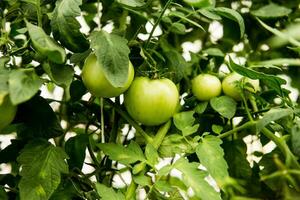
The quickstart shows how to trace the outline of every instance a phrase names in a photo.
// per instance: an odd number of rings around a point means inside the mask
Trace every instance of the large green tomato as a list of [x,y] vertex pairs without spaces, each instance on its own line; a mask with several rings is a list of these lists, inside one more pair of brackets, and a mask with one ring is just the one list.
[[227,76],[226,76],[222,82],[222,87],[223,91],[226,95],[231,97],[238,101],[242,100],[240,88],[239,90],[238,86],[238,82],[243,80],[245,84],[248,83],[249,83],[254,87],[247,89],[251,92],[256,92],[260,89],[259,84],[259,80],[255,80],[248,78],[236,73],[232,73]]
[[192,91],[194,95],[198,100],[205,101],[210,100],[211,98],[219,96],[221,94],[222,88],[221,82],[218,77],[208,74],[201,74],[197,76],[192,80]]
[[91,54],[86,60],[83,67],[81,76],[84,84],[90,92],[92,94],[95,96],[109,98],[118,96],[126,91],[129,87],[134,77],[134,69],[131,63],[132,62],[129,62],[128,73],[128,78],[124,86],[122,87],[115,87],[109,82],[105,76],[103,71],[102,68],[97,61],[97,57],[93,54]]
[[166,78],[160,79],[152,80],[146,77],[136,77],[130,87],[125,93],[124,98],[125,107],[132,118],[141,123],[145,125],[152,126],[161,124],[165,122],[171,118],[176,111],[179,103],[179,94],[176,85],[170,80]]
[[4,100],[0,106],[0,131],[12,122],[15,116],[17,109],[17,107],[13,105],[12,104],[8,96],[7,95],[4,99]]

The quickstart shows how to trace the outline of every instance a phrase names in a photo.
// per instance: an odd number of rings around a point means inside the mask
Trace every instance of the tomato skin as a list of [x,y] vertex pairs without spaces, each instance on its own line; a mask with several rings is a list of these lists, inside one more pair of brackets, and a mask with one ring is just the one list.
[[209,100],[214,97],[216,97],[220,95],[222,91],[222,87],[221,82],[218,77],[208,74],[201,74],[197,76],[192,80],[192,91],[194,95],[198,100],[205,101]]
[[131,117],[137,121],[145,125],[152,126],[158,125],[163,123],[170,119],[176,111],[178,107],[179,101],[179,94],[176,85],[170,80],[166,78],[160,79],[152,80],[146,77],[136,77],[130,87],[125,93],[124,98],[124,103],[127,110]]
[[130,61],[129,63],[128,74],[128,78],[125,85],[122,87],[115,87],[108,81],[103,72],[102,67],[98,64],[97,59],[97,58],[94,54],[90,54],[92,55],[89,55],[85,62],[83,67],[81,76],[84,84],[90,92],[92,94],[97,97],[100,97],[109,98],[118,96],[125,92],[129,87],[134,77],[134,69]]
[[232,73],[227,76],[226,76],[222,82],[222,87],[223,91],[226,95],[231,97],[238,101],[242,100],[241,93],[237,85],[237,81],[242,81],[243,77],[245,82],[245,83],[249,83],[254,87],[249,89],[250,92],[255,92],[259,91],[259,80],[255,80],[248,78],[236,73]]
[[12,104],[8,96],[7,95],[4,99],[3,103],[0,106],[0,131],[7,126],[12,122],[15,116],[17,109],[17,107],[13,105]]

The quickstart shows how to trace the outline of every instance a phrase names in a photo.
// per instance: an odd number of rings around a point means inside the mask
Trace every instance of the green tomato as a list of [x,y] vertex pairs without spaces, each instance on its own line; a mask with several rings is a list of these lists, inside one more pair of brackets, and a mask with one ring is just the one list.
[[194,7],[201,8],[207,7],[211,7],[215,6],[215,0],[184,0],[184,2]]
[[259,86],[259,80],[255,80],[248,78],[236,73],[232,73],[227,76],[226,76],[222,82],[222,87],[223,91],[226,95],[231,97],[238,101],[239,101],[242,99],[240,90],[238,87],[238,82],[240,81],[244,81],[245,84],[249,83],[250,85],[251,83],[252,87],[247,87],[248,91],[253,92],[253,93],[259,91],[260,87]]
[[12,122],[15,116],[17,109],[17,107],[13,105],[12,104],[8,96],[6,96],[3,101],[1,105],[0,106],[0,131],[7,126]]
[[208,74],[201,74],[197,76],[192,80],[192,91],[194,95],[198,100],[205,101],[210,100],[211,98],[219,96],[221,94],[222,88],[221,82],[218,77]]
[[146,77],[136,77],[132,83],[129,89],[125,92],[124,99],[125,106],[128,112],[133,119],[145,125],[152,126],[161,124],[169,120],[173,115],[178,107],[179,101],[179,93],[175,84],[170,80],[166,78],[160,79],[152,80]]
[[132,62],[129,62],[128,73],[128,78],[124,86],[122,87],[115,87],[109,82],[105,76],[101,66],[100,65],[97,61],[97,57],[93,54],[91,54],[86,60],[83,67],[81,76],[84,84],[90,92],[92,94],[97,97],[102,97],[109,98],[118,96],[126,91],[129,87],[134,77],[134,69],[131,63]]

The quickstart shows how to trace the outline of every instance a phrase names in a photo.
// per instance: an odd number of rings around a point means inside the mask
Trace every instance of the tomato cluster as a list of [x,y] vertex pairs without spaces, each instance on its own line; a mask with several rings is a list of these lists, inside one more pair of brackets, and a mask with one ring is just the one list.
[[[134,69],[131,63],[129,61],[128,70],[128,78],[123,87],[115,87],[109,82],[105,76],[101,65],[97,61],[97,57],[92,53],[86,60],[82,72],[82,76],[83,82],[92,95],[98,97],[109,98],[118,96],[124,93],[124,105],[130,116],[136,121],[149,126],[154,126],[164,123],[172,117],[176,111],[179,105],[179,93],[175,84],[170,80],[166,78],[158,79],[151,79],[147,77],[138,77],[134,78]],[[243,81],[244,85],[250,84],[249,91],[256,92],[259,88],[259,81],[250,79],[242,76],[236,73],[231,73],[221,82],[218,77],[210,74],[201,74],[195,77],[192,81],[192,93],[199,101],[207,101],[214,97],[219,96],[223,91],[225,95],[229,96],[238,101],[241,100],[241,89],[238,83]]]

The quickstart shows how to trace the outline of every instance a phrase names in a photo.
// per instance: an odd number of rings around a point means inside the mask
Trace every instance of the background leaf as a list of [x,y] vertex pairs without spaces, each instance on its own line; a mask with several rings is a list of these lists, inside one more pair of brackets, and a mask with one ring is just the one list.
[[221,200],[220,193],[216,192],[213,187],[209,185],[207,181],[204,179],[207,175],[207,173],[198,169],[199,165],[199,163],[190,163],[186,160],[182,158],[175,162],[175,168],[182,172],[183,176],[183,181],[187,187],[191,187],[198,198],[204,199],[208,199]]
[[51,21],[51,26],[53,31],[53,35],[55,39],[59,40],[62,44],[70,50],[74,52],[83,52],[89,48],[89,44],[84,35],[80,31],[80,25],[76,18],[78,15],[79,17],[81,12],[80,7],[82,3],[82,0],[60,0],[56,2],[56,6],[53,12],[53,17]]
[[41,140],[37,140],[32,142],[25,146],[18,158],[18,162],[22,165],[22,169],[20,173],[22,177],[19,184],[20,194],[20,199],[43,200],[47,200],[58,186],[60,182],[61,178],[61,173],[68,173],[68,166],[65,160],[68,156],[66,154],[61,148],[55,147],[49,143]]
[[13,104],[16,105],[24,102],[28,100],[36,94],[41,86],[43,82],[36,74],[34,70],[30,69],[28,70],[16,70],[11,72],[9,76],[9,88],[10,98]]
[[228,166],[224,158],[224,152],[220,145],[222,144],[222,140],[217,137],[213,136],[206,136],[201,140],[199,144],[196,148],[196,153],[202,165],[205,166],[210,175],[215,179],[219,185],[222,185],[222,181],[223,183],[229,175],[227,169],[228,171]]
[[221,115],[226,118],[230,119],[235,115],[236,109],[237,104],[235,100],[234,101],[231,97],[225,96],[221,96],[219,97],[215,97],[210,100],[210,103],[211,107]]
[[65,50],[56,43],[51,37],[46,34],[42,28],[34,25],[28,22],[26,22],[27,28],[33,45],[37,52],[38,52],[43,56],[55,63],[60,64],[64,63],[66,58],[66,54]]
[[125,200],[125,196],[120,192],[115,192],[113,188],[110,188],[102,184],[98,183],[96,185],[97,194],[98,193],[102,199],[109,200]]
[[258,17],[267,18],[275,18],[282,17],[286,16],[291,13],[292,10],[281,5],[276,4],[272,3],[269,4],[264,6],[256,10],[252,11],[251,10],[251,15],[252,14]]
[[121,163],[125,164],[129,164],[134,163],[138,161],[144,161],[146,160],[142,151],[138,144],[133,141],[128,145],[128,147],[127,148],[121,145],[112,143],[98,144],[99,148],[107,155],[111,158],[110,159],[118,161]]

